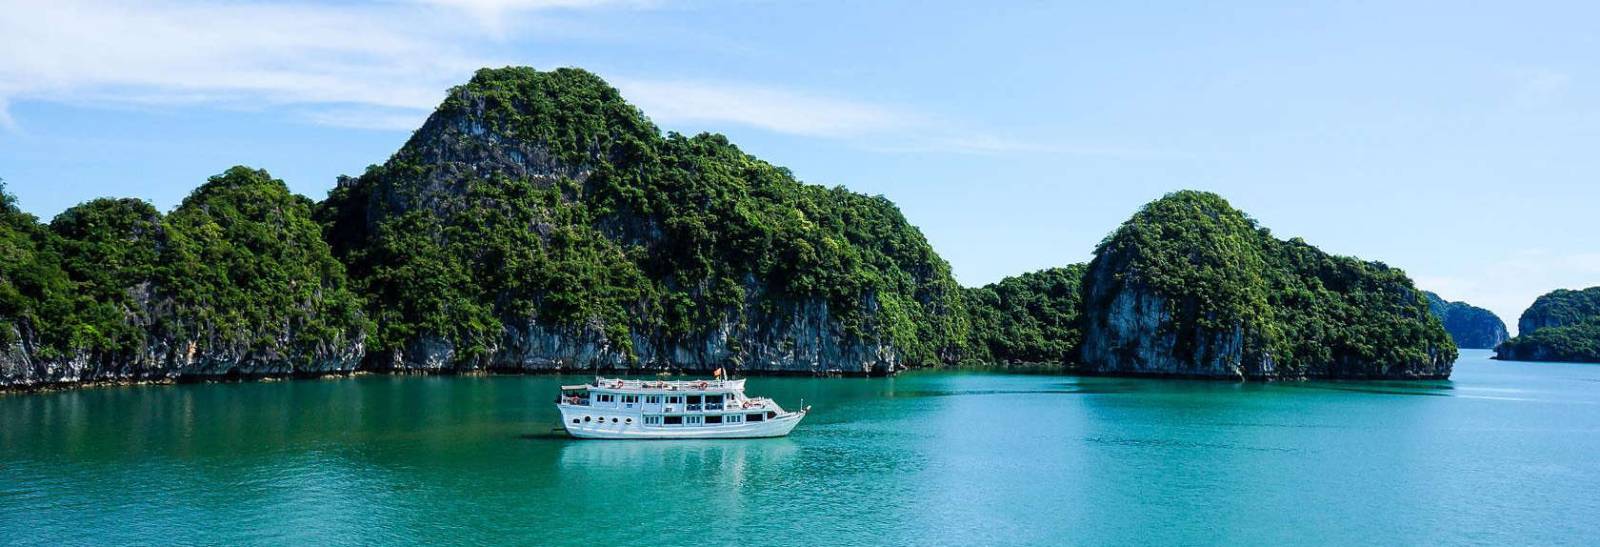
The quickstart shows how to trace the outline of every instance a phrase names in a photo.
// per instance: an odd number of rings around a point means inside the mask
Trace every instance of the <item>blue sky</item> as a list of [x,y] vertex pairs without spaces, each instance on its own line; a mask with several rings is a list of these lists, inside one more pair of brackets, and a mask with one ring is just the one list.
[[1600,32],[1600,4],[1523,2],[1469,7],[1463,2],[1170,3],[475,0],[303,3],[165,1],[152,3],[0,0],[0,174],[25,209],[46,218],[93,196],[137,196],[167,210],[207,177],[237,163],[266,168],[303,194],[321,199],[339,174],[355,174],[392,153],[452,86],[481,66],[585,67],[606,77],[666,130],[722,132],[747,150],[812,182],[887,195],[922,229],[966,285],[984,284],[1016,273],[1089,259],[1094,244],[1143,203],[1184,187],[1217,191],[1284,237],[1301,236],[1325,249],[1401,266],[1426,289],[1493,309],[1510,324],[1537,295],[1555,288],[1600,285]]

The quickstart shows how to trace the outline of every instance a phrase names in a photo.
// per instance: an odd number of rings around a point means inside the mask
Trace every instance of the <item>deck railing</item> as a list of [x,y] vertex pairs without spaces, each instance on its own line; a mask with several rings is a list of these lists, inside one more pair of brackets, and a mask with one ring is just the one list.
[[745,379],[731,380],[691,380],[679,381],[611,379],[597,377],[591,386],[608,389],[643,390],[666,390],[673,391],[682,390],[686,391],[712,389],[728,389],[743,390]]

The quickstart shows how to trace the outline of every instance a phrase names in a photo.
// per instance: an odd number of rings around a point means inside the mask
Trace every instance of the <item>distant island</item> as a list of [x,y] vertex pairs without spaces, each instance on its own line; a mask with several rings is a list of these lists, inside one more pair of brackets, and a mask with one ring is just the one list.
[[0,209],[0,387],[25,388],[100,382],[182,381],[333,374],[357,371],[431,372],[604,370],[877,375],[964,362],[1041,362],[1090,373],[1253,379],[1448,377],[1457,349],[1422,294],[1401,271],[1376,263],[1329,255],[1298,239],[1281,241],[1215,194],[1183,191],[1148,204],[1099,245],[1093,262],[1016,276],[985,287],[962,288],[919,230],[888,199],[799,182],[789,171],[744,153],[720,135],[663,133],[601,78],[579,69],[484,68],[449,97],[387,162],[340,181],[323,202],[298,196],[264,170],[236,166],[208,180],[168,214],[138,199],[98,199],[70,208],[46,224],[20,210],[7,194]]
[[1581,290],[1560,289],[1541,296],[1521,315],[1518,323],[1519,335],[1496,347],[1496,359],[1515,361],[1539,361],[1600,362],[1600,286]]
[[1446,301],[1433,292],[1425,292],[1428,301],[1430,312],[1440,319],[1446,330],[1459,348],[1474,349],[1494,349],[1510,337],[1503,321],[1491,311],[1462,302]]

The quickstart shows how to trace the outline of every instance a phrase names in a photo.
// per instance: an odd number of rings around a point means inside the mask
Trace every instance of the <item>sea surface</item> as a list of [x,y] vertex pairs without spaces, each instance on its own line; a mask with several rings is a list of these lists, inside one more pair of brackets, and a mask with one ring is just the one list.
[[452,544],[619,545],[1471,544],[1600,544],[1600,365],[1491,362],[1486,351],[1464,351],[1452,381],[1266,384],[963,372],[919,372],[886,379],[751,378],[749,392],[815,408],[790,438],[746,441],[577,441],[563,437],[551,400],[568,376],[380,376],[283,382],[98,388],[54,393],[0,396],[0,544]]

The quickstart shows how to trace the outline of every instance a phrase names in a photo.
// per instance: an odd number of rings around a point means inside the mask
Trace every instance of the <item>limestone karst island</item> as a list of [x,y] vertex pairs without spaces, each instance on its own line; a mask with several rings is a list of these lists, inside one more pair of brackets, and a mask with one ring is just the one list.
[[515,0],[0,2],[0,545],[997,545],[1600,545],[1600,244],[1592,210],[1600,198],[1597,6],[1581,3],[1432,6],[1317,2],[1289,5]]
[[1403,272],[1380,263],[1331,255],[1302,240],[1280,240],[1216,193],[1177,191],[1144,205],[1095,249],[1091,261],[966,289],[953,280],[949,266],[889,199],[798,182],[789,171],[748,155],[722,136],[665,134],[601,78],[584,70],[483,69],[449,96],[400,150],[359,177],[344,178],[320,203],[295,194],[266,171],[240,165],[208,179],[166,216],[138,198],[100,199],[73,206],[45,226],[7,201],[6,240],[19,258],[7,270],[3,385],[20,388],[112,381],[195,381],[354,372],[595,371],[629,374],[712,372],[878,375],[971,362],[1034,362],[1090,373],[1249,379],[1447,378],[1458,353],[1441,317]]

